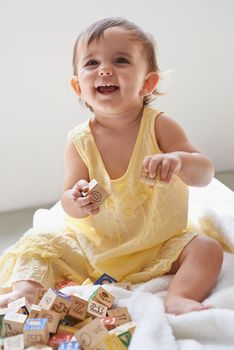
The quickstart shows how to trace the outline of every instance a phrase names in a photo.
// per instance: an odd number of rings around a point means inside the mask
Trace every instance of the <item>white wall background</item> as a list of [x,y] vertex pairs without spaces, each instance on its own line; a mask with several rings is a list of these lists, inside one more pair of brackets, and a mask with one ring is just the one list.
[[234,74],[234,22],[233,18],[234,4],[232,0],[148,0],[143,1],[129,0],[115,2],[107,0],[92,1],[70,0],[0,0],[0,211],[4,211],[31,206],[40,206],[59,199],[63,180],[63,152],[68,130],[84,120],[89,115],[79,104],[69,85],[69,80],[72,73],[72,51],[74,42],[79,32],[95,20],[108,16],[121,16],[130,19],[154,35],[158,45],[158,60],[162,70],[173,69],[172,82],[167,86],[168,94],[158,100],[155,105],[179,121],[183,125],[192,141],[211,157],[214,162],[217,171],[234,170],[234,120],[233,116],[234,110],[233,82]]

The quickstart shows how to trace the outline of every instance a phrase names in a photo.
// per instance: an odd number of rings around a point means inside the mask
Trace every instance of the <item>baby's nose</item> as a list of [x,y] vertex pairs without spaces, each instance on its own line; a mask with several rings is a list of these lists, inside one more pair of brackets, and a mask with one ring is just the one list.
[[109,69],[103,68],[102,70],[101,68],[98,74],[100,76],[112,76],[113,72]]

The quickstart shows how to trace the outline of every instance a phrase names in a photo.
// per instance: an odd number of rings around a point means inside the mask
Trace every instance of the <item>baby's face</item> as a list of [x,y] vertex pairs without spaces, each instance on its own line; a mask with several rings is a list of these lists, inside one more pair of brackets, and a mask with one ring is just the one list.
[[142,52],[142,46],[135,38],[131,32],[119,27],[113,27],[106,30],[100,40],[93,40],[88,47],[86,43],[82,43],[78,45],[78,77],[81,93],[81,97],[96,111],[114,112],[119,113],[127,111],[128,108],[143,107],[143,102],[142,89],[148,72],[146,59]]

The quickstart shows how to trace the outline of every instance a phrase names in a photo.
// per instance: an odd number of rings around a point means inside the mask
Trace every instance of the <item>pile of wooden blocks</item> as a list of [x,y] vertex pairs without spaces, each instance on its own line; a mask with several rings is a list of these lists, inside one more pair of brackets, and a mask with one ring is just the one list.
[[[9,350],[21,350],[25,349],[32,350],[118,350],[126,350],[130,344],[131,338],[136,326],[132,321],[127,308],[114,308],[115,297],[103,287],[102,283],[113,283],[114,280],[105,273],[100,279],[95,282],[97,288],[88,300],[83,299],[76,295],[66,295],[59,290],[50,288],[49,290],[38,289],[35,298],[34,305],[28,305],[24,297],[9,304],[7,309],[0,309],[0,323],[1,337],[0,349]],[[128,289],[130,288],[129,283],[114,283],[118,286]]]

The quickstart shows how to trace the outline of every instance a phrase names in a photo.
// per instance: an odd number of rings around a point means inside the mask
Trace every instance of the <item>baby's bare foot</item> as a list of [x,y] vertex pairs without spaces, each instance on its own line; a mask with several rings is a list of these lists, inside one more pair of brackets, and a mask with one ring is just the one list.
[[28,302],[28,303],[32,304],[34,299],[34,294],[29,294],[25,295],[25,292],[21,291],[15,291],[2,295],[0,295],[0,308],[6,308],[10,302],[12,302],[20,298],[25,296]]
[[169,313],[177,315],[194,311],[199,311],[209,309],[213,306],[209,305],[204,305],[201,303],[194,300],[178,296],[173,296],[166,298],[166,299],[164,303],[165,307],[167,313]]

